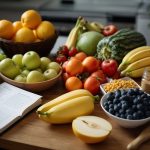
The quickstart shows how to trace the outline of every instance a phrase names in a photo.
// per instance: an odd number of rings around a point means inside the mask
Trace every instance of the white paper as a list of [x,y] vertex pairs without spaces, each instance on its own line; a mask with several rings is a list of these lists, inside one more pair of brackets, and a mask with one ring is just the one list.
[[4,82],[5,83],[0,84],[0,133],[6,128],[8,127],[17,120],[17,118],[24,116],[25,114],[37,106],[41,104],[41,96],[27,91],[21,89]]

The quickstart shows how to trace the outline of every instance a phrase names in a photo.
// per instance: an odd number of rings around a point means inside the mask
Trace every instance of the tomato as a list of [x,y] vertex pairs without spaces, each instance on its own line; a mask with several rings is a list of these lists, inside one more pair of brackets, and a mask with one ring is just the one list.
[[64,63],[63,61],[62,68],[65,73],[66,69],[66,66],[68,62],[69,61],[65,61]]
[[117,72],[118,64],[116,60],[112,59],[108,59],[108,60],[103,61],[101,65],[103,71],[107,76],[111,77]]
[[106,83],[107,80],[105,75],[102,70],[97,70],[97,71],[92,73],[91,76],[94,77],[95,77],[99,80],[100,84]]
[[75,57],[76,58],[80,60],[81,61],[83,61],[87,56],[84,52],[80,52],[76,54]]
[[58,55],[56,58],[56,62],[61,63],[65,62],[67,59],[65,55]]
[[116,26],[114,25],[108,25],[104,27],[103,32],[102,30],[103,35],[108,36],[113,34],[118,30]]
[[99,67],[100,70],[101,68],[102,60],[98,59]]
[[66,68],[66,72],[73,76],[79,74],[83,72],[83,66],[81,62],[80,60],[79,62],[79,60],[75,58],[71,58],[68,62],[65,68]]
[[73,49],[69,50],[69,55],[70,57],[75,56],[76,53],[77,55],[78,50],[75,48],[71,48]]
[[65,81],[70,77],[72,77],[67,73],[66,72],[62,74],[63,80]]
[[81,89],[83,86],[82,81],[78,78],[74,76],[72,77],[70,77],[66,80],[65,85],[66,89],[69,91],[78,90],[76,89]]
[[65,45],[64,45],[60,47],[58,53],[57,51],[58,56],[60,54],[67,56],[68,56],[69,52],[69,50],[67,46]]
[[98,79],[95,77],[91,76],[87,78],[84,83],[84,89],[85,89],[89,91],[94,95],[98,94],[100,90],[100,83]]
[[91,56],[89,56],[85,58],[82,63],[84,68],[84,71],[87,72],[91,73],[97,70],[98,70],[99,66],[99,62],[98,61],[95,57]]

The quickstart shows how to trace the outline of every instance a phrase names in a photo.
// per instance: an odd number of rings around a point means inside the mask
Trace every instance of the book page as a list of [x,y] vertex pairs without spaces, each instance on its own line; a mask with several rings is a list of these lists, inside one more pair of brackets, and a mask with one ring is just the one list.
[[41,104],[41,96],[37,94],[32,93],[16,87],[5,82],[1,84],[0,85],[0,133],[6,129],[11,125],[21,118],[22,117],[31,110],[37,106]]
[[16,111],[12,109],[7,107],[8,106],[0,106],[0,133],[10,126],[12,124],[17,120],[18,120],[18,115]]

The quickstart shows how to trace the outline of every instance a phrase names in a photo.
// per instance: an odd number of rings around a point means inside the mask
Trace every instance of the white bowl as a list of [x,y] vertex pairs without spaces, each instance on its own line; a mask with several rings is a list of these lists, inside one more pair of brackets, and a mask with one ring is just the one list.
[[101,99],[100,104],[103,110],[106,114],[107,115],[113,120],[121,126],[127,128],[133,128],[138,127],[147,123],[150,122],[150,117],[143,119],[138,120],[134,120],[124,119],[111,114],[104,108],[104,103],[106,100],[107,96],[109,93],[105,94]]

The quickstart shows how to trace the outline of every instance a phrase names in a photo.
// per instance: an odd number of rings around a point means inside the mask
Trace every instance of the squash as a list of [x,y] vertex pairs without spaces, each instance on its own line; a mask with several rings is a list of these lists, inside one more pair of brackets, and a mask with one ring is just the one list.
[[118,61],[118,62],[122,62],[121,61],[126,54],[130,51],[138,47],[146,45],[146,40],[144,36],[140,33],[131,29],[125,28],[120,30],[119,31],[112,35],[104,38],[98,42],[97,48],[97,52],[96,57],[103,60],[108,59],[114,59]]

